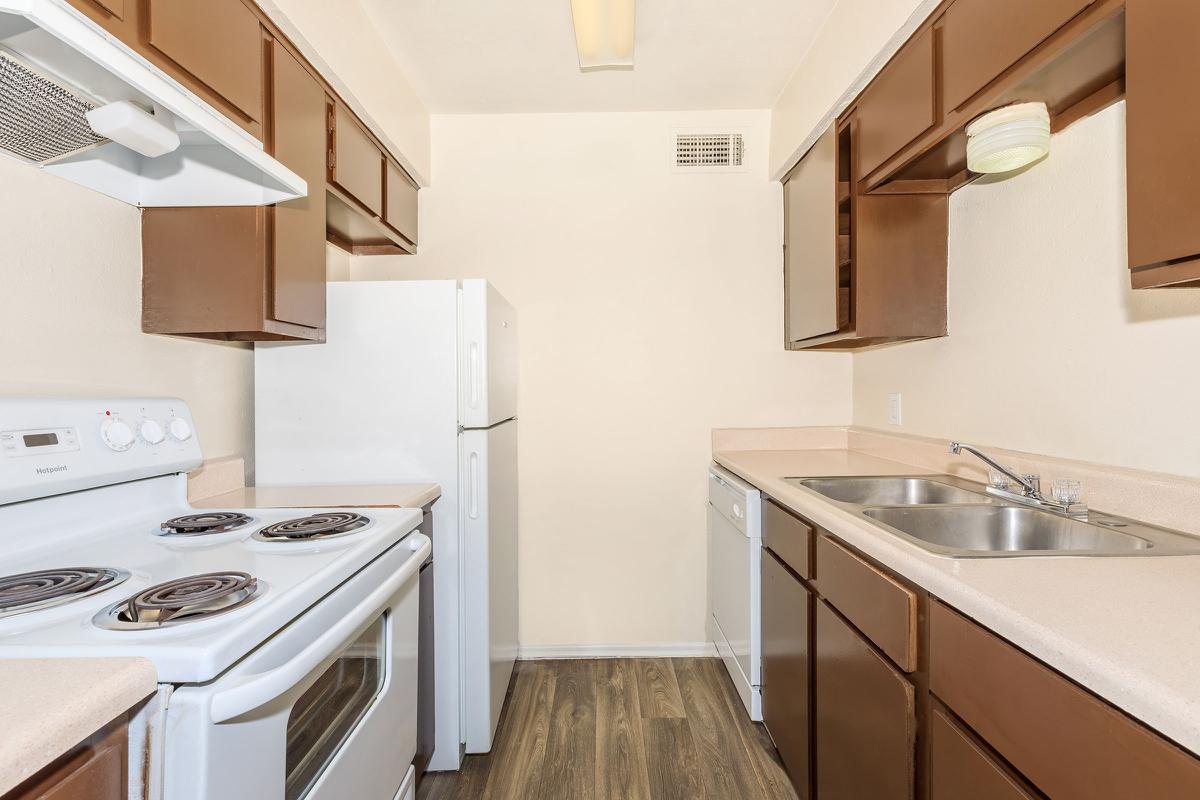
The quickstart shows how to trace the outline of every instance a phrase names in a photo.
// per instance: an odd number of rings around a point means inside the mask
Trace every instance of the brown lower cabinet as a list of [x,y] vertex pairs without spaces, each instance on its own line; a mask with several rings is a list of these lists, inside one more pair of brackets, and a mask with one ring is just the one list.
[[2,800],[125,800],[129,794],[127,724],[123,716],[71,750],[3,796]]
[[762,554],[762,691],[764,698],[764,720],[799,797],[803,800],[811,798],[811,649],[810,645],[812,600],[810,592],[801,579],[788,569],[769,549]]
[[763,711],[765,724],[802,799],[823,800],[1177,800],[1200,798],[1200,759],[890,571],[816,525],[768,500],[775,542],[816,540],[808,575],[802,579],[766,547],[762,559]]
[[816,606],[815,664],[816,760],[816,796],[824,800],[911,800],[914,796],[916,721],[914,685],[822,600]]

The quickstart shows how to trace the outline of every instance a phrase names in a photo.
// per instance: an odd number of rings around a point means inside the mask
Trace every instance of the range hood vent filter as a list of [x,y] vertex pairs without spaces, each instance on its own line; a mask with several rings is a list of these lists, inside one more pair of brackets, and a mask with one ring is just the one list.
[[84,115],[96,107],[67,89],[37,73],[0,51],[0,148],[28,161],[41,164],[87,149],[107,140],[92,131]]

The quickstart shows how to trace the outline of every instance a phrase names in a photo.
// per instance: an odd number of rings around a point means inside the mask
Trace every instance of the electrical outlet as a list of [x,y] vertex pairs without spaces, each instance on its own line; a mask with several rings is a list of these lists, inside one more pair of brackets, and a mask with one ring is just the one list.
[[888,393],[888,420],[889,424],[898,426],[902,424],[902,395],[899,393]]

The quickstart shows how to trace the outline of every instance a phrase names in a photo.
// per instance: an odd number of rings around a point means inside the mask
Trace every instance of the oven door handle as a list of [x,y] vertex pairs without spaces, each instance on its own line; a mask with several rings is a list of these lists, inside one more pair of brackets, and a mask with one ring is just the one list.
[[315,639],[299,653],[277,668],[248,676],[245,681],[213,695],[210,702],[210,718],[216,723],[225,722],[255,710],[279,697],[296,686],[327,659],[336,654],[339,648],[359,630],[377,616],[388,601],[404,584],[415,576],[431,551],[431,541],[421,534],[415,533],[398,546],[413,548],[413,555],[405,561],[404,565],[371,593],[360,605]]

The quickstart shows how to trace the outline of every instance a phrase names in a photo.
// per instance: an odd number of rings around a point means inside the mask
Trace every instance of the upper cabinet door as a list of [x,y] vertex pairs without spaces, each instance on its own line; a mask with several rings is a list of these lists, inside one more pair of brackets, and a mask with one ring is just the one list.
[[308,196],[274,206],[273,255],[273,315],[276,320],[319,328],[325,324],[326,271],[325,252],[325,122],[326,98],[323,86],[276,40],[272,45],[272,123],[274,156],[308,182]]
[[359,123],[345,108],[338,104],[334,111],[332,158],[329,173],[330,181],[340,187],[374,215],[381,216],[383,209],[383,154]]
[[802,159],[784,183],[785,229],[785,282],[787,338],[790,343],[838,331],[838,245],[836,132],[832,125]]
[[180,67],[184,72],[209,89],[229,106],[220,110],[241,115],[245,121],[261,122],[263,118],[264,39],[260,21],[241,0],[146,0],[144,29],[148,45]]
[[1200,129],[1200,103],[1196,103],[1196,77],[1200,64],[1200,3],[1169,0],[1129,0],[1126,9],[1126,34],[1128,251],[1130,268],[1154,268],[1133,274],[1134,287],[1168,285],[1200,280],[1200,229],[1196,217],[1196,187],[1200,169],[1197,133]]
[[417,244],[418,224],[418,188],[398,166],[389,159],[385,163],[385,206],[384,221],[413,244]]
[[942,37],[941,75],[945,110],[954,110],[1015,63],[1090,4],[1092,0],[955,0],[941,19]]
[[865,177],[936,123],[934,36],[933,29],[928,29],[909,41],[884,68],[863,93],[858,103],[860,176]]

